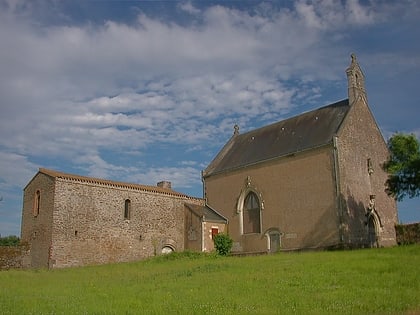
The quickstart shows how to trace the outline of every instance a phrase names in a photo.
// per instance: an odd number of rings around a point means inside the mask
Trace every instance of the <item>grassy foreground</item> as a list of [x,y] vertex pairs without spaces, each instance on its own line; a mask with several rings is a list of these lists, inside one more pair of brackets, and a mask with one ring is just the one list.
[[420,245],[402,247],[349,251],[290,253],[252,257],[219,257],[200,254],[176,254],[133,263],[55,270],[12,270],[0,272],[0,314],[7,314],[420,314]]

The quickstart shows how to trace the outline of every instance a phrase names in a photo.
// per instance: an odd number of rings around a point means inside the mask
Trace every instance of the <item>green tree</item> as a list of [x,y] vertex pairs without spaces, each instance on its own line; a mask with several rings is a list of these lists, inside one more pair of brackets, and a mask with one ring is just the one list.
[[213,240],[216,251],[219,255],[225,256],[229,254],[233,244],[233,240],[231,239],[229,235],[220,233],[214,236]]
[[20,241],[19,237],[12,235],[11,236],[1,237],[0,238],[0,246],[15,246],[19,245]]
[[389,174],[386,184],[386,190],[389,195],[393,196],[396,200],[400,201],[405,197],[413,198],[420,195],[420,145],[418,139],[412,134],[395,133],[388,141],[388,145],[390,152],[390,157],[384,164],[384,168]]

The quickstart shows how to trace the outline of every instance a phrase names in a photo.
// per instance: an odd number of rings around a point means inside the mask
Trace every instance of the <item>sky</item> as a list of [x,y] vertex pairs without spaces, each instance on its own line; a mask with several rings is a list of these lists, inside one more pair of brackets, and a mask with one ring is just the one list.
[[[413,0],[389,1],[326,0],[310,1],[266,1],[248,0],[214,1],[44,0],[0,0],[0,235],[20,235],[23,188],[41,167],[69,173],[140,184],[153,185],[162,180],[171,181],[174,190],[202,198],[201,173],[233,133],[235,123],[244,132],[347,98],[347,80],[345,72],[351,61],[350,54],[355,53],[364,72],[369,104],[385,140],[396,132],[413,133],[420,138],[419,84],[420,62],[420,2]],[[399,202],[399,221],[404,223],[420,221],[420,198]]]

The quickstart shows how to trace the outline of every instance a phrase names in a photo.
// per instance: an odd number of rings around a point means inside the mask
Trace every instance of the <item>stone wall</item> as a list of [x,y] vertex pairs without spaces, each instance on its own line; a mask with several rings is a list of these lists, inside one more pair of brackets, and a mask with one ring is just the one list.
[[[53,267],[63,267],[129,261],[133,261],[160,254],[164,246],[176,251],[184,251],[184,203],[187,201],[191,203],[202,203],[201,199],[197,199],[184,196],[145,191],[136,189],[110,186],[72,181],[63,179],[57,179],[54,213],[53,244],[50,255]],[[129,218],[124,217],[126,199],[130,201],[130,211]]]
[[[48,267],[49,259],[49,252],[51,244],[52,228],[52,219],[54,204],[54,179],[42,173],[38,173],[24,189],[22,218],[21,231],[21,241],[30,245],[31,251],[31,266],[35,268]],[[36,204],[36,193],[38,190],[40,194],[39,207],[39,213],[34,213],[34,207]]]
[[29,247],[26,243],[25,245],[13,246],[0,246],[0,270],[15,269],[25,268],[29,266],[30,262],[30,252]]
[[[177,193],[168,189],[164,193],[161,189],[151,190],[138,188],[134,185],[125,185],[78,179],[54,177],[38,173],[25,189],[22,229],[22,240],[27,241],[31,248],[31,266],[53,268],[133,261],[160,254],[164,247],[177,251],[184,251],[184,202],[202,204],[204,200]],[[37,189],[41,191],[41,207],[38,215],[34,217],[32,210]],[[127,201],[129,206],[129,214],[125,210]]]
[[196,214],[186,207],[185,210],[185,215],[184,220],[185,226],[184,228],[185,234],[184,238],[185,242],[185,248],[192,251],[202,251],[203,249],[202,239],[203,231],[203,225],[202,218]]
[[391,246],[396,244],[394,227],[398,220],[395,200],[388,196],[385,191],[385,183],[387,176],[382,167],[388,156],[388,152],[386,144],[368,107],[362,98],[353,104],[343,123],[337,139],[338,169],[340,195],[343,242],[347,247],[359,247],[372,246],[367,225],[370,197],[374,195],[375,211],[379,219],[377,235],[378,241],[376,246]]

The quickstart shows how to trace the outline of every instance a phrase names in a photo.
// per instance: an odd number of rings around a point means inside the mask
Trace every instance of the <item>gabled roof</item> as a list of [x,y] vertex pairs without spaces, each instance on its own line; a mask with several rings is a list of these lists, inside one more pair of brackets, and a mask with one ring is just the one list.
[[191,211],[201,218],[206,222],[216,222],[227,223],[228,220],[223,216],[215,210],[210,207],[210,206],[206,205],[202,206],[203,205],[190,204],[186,203],[185,206]]
[[346,99],[312,111],[260,128],[241,134],[235,133],[211,163],[203,172],[203,177],[207,177],[214,174],[232,170],[284,156],[322,146],[332,142],[333,137],[337,132],[343,120],[350,108],[348,99]]
[[192,197],[182,193],[180,193],[168,188],[163,188],[156,186],[152,186],[136,184],[128,183],[96,178],[82,176],[78,175],[70,174],[48,169],[44,168],[39,168],[38,174],[41,173],[54,178],[59,178],[78,182],[95,184],[96,185],[100,185],[130,189],[145,191],[150,192],[163,194],[176,196],[191,199],[199,199],[201,198]]

